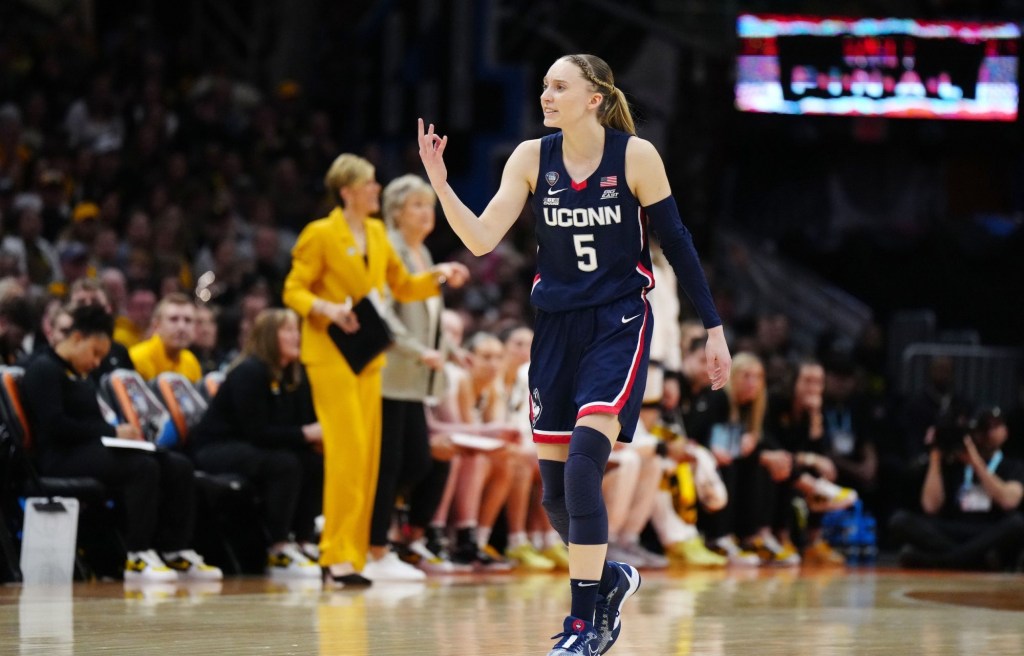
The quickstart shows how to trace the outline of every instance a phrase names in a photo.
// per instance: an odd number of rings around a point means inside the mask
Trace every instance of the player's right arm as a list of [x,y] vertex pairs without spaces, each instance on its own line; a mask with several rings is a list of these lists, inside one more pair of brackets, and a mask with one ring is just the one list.
[[491,252],[519,216],[532,190],[532,184],[537,174],[540,156],[540,140],[532,140],[521,143],[514,151],[505,165],[499,189],[479,218],[461,201],[447,182],[447,170],[443,160],[443,154],[447,141],[447,136],[441,137],[434,133],[433,123],[425,131],[423,120],[419,119],[419,153],[429,179],[437,195],[447,219],[453,229],[470,251],[477,256]]

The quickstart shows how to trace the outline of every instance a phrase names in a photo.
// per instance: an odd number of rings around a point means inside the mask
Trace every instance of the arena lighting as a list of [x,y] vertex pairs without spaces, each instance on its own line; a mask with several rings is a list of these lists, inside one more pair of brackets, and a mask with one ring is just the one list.
[[1015,121],[1018,114],[1020,26],[1014,23],[934,21],[893,18],[847,18],[743,14],[737,20],[738,49],[735,105],[743,112],[807,115],[838,115],[986,121]]
[[198,277],[195,292],[197,298],[204,303],[209,302],[212,297],[211,287],[216,282],[216,274],[212,271],[206,271]]

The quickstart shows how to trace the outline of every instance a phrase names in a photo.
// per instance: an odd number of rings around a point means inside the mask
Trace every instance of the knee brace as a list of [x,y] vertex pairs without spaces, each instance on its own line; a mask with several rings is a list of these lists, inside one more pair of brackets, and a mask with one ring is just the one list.
[[565,490],[565,462],[540,459],[539,465],[542,482],[542,505],[553,528],[560,536],[564,543],[568,545],[570,518],[566,507]]
[[607,543],[608,533],[607,513],[602,493],[602,479],[612,447],[607,437],[593,428],[576,426],[570,442],[569,454],[565,466],[565,488],[566,506],[570,519],[569,538],[573,544],[594,545]]

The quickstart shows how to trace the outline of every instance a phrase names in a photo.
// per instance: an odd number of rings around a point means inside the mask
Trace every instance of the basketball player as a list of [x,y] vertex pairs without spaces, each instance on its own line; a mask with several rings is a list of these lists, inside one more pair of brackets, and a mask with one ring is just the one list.
[[708,369],[713,387],[720,388],[728,381],[731,360],[718,315],[690,235],[683,224],[660,156],[650,142],[636,137],[630,109],[607,64],[594,55],[568,55],[557,60],[546,73],[540,98],[545,125],[560,132],[519,144],[506,164],[498,192],[479,218],[461,202],[449,185],[443,155],[448,140],[419,122],[419,150],[426,172],[453,229],[475,256],[493,250],[529,200],[536,218],[538,265],[530,300],[537,310],[530,369],[531,415],[544,488],[543,503],[552,524],[569,547],[571,610],[549,656],[604,654],[615,643],[620,631],[619,612],[623,602],[639,588],[640,574],[629,564],[605,561],[608,531],[607,515],[601,491],[602,476],[614,441],[631,441],[645,388],[652,320],[646,292],[654,286],[647,236],[648,223],[658,233],[664,252],[708,330]]

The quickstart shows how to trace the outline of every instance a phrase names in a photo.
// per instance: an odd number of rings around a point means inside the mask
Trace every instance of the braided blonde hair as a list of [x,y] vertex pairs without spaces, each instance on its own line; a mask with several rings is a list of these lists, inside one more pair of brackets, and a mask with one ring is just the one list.
[[629,105],[622,91],[615,86],[613,74],[609,65],[602,58],[589,54],[571,54],[563,57],[579,68],[584,78],[592,84],[596,92],[603,94],[603,99],[598,111],[598,117],[601,125],[619,130],[635,135],[636,131],[634,122]]

